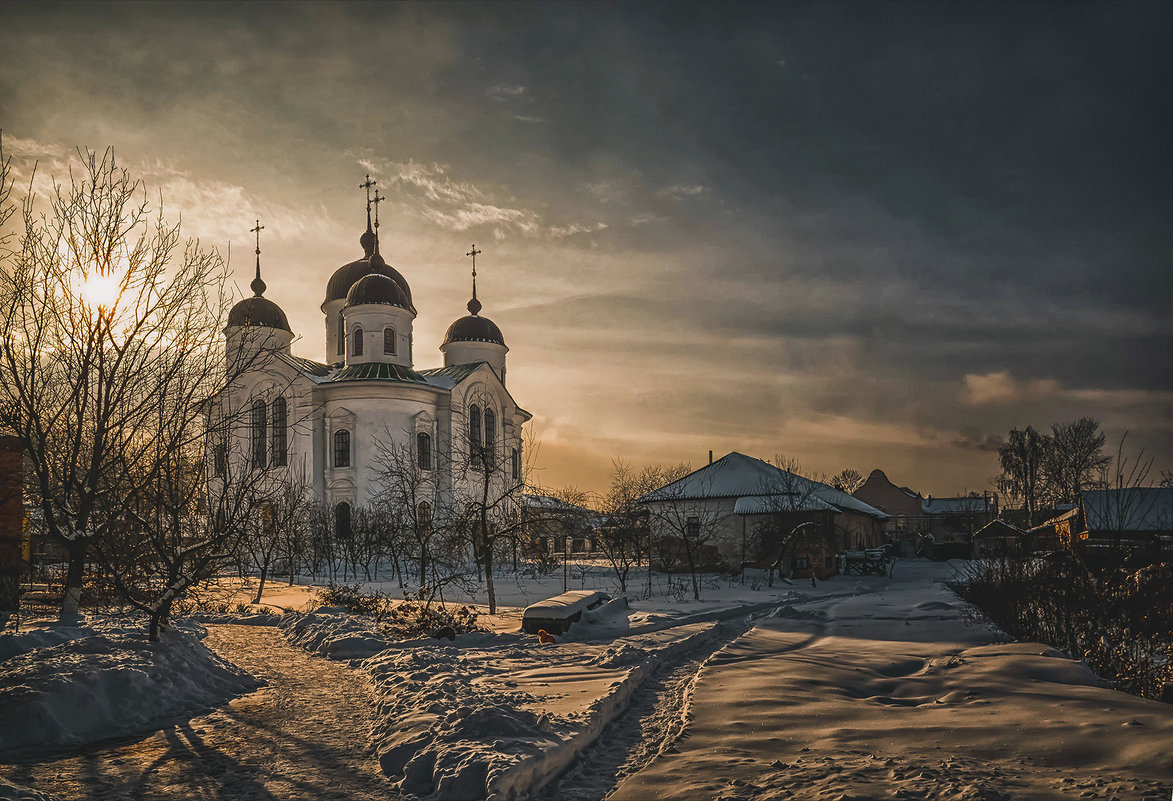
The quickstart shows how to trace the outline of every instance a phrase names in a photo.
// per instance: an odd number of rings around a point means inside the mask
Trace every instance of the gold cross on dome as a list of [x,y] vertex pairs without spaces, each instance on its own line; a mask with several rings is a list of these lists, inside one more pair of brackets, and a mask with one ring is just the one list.
[[371,201],[370,191],[371,187],[375,186],[377,182],[372,180],[369,173],[365,177],[365,181],[359,185],[359,188],[364,188],[366,191],[366,195],[368,206]]
[[385,195],[380,195],[377,189],[375,190],[374,198],[370,202],[374,204],[375,218],[375,228],[379,227],[378,204],[387,199]]
[[468,256],[472,258],[472,273],[474,280],[476,276],[475,262],[476,256],[481,254],[483,251],[476,249],[478,248],[474,244],[469,252],[464,255]]
[[258,219],[254,228],[249,231],[256,234],[256,248],[255,252],[258,257],[260,253],[259,238],[259,232],[265,228],[265,227],[261,225]]

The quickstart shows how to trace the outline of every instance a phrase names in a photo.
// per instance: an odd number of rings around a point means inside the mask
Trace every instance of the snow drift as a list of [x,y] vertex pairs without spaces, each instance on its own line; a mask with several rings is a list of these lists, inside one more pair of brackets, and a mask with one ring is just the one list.
[[150,642],[142,627],[103,621],[80,627],[48,627],[17,635],[0,635],[0,653],[7,657],[0,664],[0,753],[70,746],[157,728],[196,715],[260,685],[256,679],[213,654],[202,644],[203,628],[189,623],[164,631],[159,642]]

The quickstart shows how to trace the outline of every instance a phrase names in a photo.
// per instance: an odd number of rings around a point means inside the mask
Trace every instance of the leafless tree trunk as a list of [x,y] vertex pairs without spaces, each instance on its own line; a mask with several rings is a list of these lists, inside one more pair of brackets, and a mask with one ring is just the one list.
[[[86,559],[99,547],[102,560],[131,551],[135,536],[158,546],[165,537],[159,523],[170,520],[170,558],[157,563],[163,588],[152,596],[152,631],[194,579],[186,570],[206,551],[219,551],[219,537],[202,538],[203,546],[183,542],[191,533],[190,510],[212,507],[208,497],[197,502],[191,475],[202,465],[207,433],[205,402],[233,379],[226,372],[220,331],[227,311],[227,265],[217,252],[188,240],[148,201],[142,184],[117,165],[113,151],[80,153],[81,165],[66,184],[54,184],[43,211],[31,184],[20,208],[20,230],[6,232],[0,255],[0,423],[23,442],[31,477],[31,494],[48,533],[66,548],[69,558],[63,616],[77,614]],[[1,215],[10,222],[14,212],[6,197]]]

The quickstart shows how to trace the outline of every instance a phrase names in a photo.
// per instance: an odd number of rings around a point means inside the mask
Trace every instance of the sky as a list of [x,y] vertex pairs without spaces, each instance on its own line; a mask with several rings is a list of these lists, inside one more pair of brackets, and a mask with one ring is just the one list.
[[383,193],[381,251],[413,288],[416,368],[439,366],[442,335],[469,300],[469,246],[478,245],[478,296],[509,344],[509,390],[533,415],[536,479],[547,486],[605,487],[613,461],[706,463],[708,451],[794,459],[809,473],[883,469],[893,481],[936,496],[989,488],[998,471],[996,448],[1010,428],[1095,416],[1109,436],[1173,469],[1172,158],[1173,6],[1164,3],[330,4],[69,4],[0,2],[0,129],[19,176],[63,174],[75,149],[111,147],[203,244],[230,253],[240,294],[249,295],[253,220],[261,218],[265,295],[283,307],[297,336],[294,353],[324,360],[322,297],[332,271],[360,256],[366,199],[358,185],[369,171]]

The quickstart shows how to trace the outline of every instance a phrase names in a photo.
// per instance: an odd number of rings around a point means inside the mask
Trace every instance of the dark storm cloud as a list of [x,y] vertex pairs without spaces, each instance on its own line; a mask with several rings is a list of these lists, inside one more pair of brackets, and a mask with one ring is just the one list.
[[[1093,413],[1135,430],[1173,459],[1168,393],[1173,392],[1170,156],[1173,9],[1154,3],[865,3],[799,4],[7,4],[0,32],[0,123],[9,135],[76,145],[113,143],[242,193],[232,215],[261,200],[289,203],[288,218],[318,238],[360,221],[354,175],[371,168],[392,195],[384,233],[421,297],[419,326],[444,328],[427,314],[466,291],[461,254],[472,240],[487,242],[485,292],[518,357],[510,374],[550,395],[529,405],[557,407],[569,432],[611,426],[609,442],[676,424],[683,437],[701,429],[796,433],[776,421],[830,415],[857,423],[859,437],[889,437],[898,429],[957,450],[970,466],[1008,426]],[[349,247],[304,237],[289,244],[290,272],[318,292],[323,264],[341,263]],[[675,374],[670,416],[640,415]],[[590,376],[561,370],[566,361],[592,366]]]

